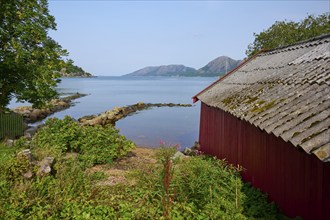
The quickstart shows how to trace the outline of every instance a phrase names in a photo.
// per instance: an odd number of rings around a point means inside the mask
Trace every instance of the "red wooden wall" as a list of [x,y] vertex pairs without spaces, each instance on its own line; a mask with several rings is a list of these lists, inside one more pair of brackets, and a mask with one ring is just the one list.
[[216,108],[207,106],[203,102],[201,106],[200,135],[199,140],[201,148],[204,153],[216,156],[221,159],[225,158],[230,163],[235,165],[240,164],[246,169],[242,174],[244,180],[251,183],[256,187],[267,193],[270,201],[274,201],[280,208],[283,213],[290,217],[300,216],[304,219],[330,219],[330,162],[325,163],[321,161],[314,155],[309,155],[301,149],[296,148],[292,144],[265,132],[245,121],[239,119],[228,113]]

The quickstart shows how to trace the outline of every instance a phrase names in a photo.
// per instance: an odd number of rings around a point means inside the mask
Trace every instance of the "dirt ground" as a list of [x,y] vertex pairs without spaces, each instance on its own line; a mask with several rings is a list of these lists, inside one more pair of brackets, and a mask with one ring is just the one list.
[[137,170],[144,170],[148,171],[148,170],[153,168],[157,162],[157,149],[140,147],[137,147],[134,149],[125,156],[111,165],[98,165],[93,167],[88,170],[88,172],[102,172],[107,175],[106,179],[99,182],[98,185],[115,185],[121,183],[125,183],[131,185],[135,184],[133,179],[127,179],[126,177],[129,172],[133,172]]

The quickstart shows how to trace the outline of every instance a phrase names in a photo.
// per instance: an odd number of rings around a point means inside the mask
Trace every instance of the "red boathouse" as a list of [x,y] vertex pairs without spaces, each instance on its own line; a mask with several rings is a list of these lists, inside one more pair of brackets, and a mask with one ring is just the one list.
[[193,97],[194,101],[201,100],[200,132],[199,139],[201,149],[204,153],[224,158],[230,163],[243,166],[245,170],[242,174],[243,179],[268,194],[270,201],[274,201],[285,214],[290,217],[300,216],[304,219],[330,219],[330,35],[326,35],[303,42],[270,51],[262,52],[244,62],[239,66]]

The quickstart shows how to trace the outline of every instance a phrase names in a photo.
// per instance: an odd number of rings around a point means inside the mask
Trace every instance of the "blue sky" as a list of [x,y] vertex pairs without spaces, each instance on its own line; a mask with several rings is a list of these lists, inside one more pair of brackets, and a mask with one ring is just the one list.
[[309,15],[317,15],[330,11],[330,1],[182,1],[79,1],[49,0],[49,7],[51,14],[55,16],[57,24],[57,31],[51,31],[49,35],[69,51],[70,57],[75,63],[94,75],[122,75],[149,66],[176,64],[181,64],[199,69],[218,56],[226,55],[234,59],[244,59],[247,45],[254,40],[253,33],[258,33],[268,28],[276,21],[288,20],[299,21]]

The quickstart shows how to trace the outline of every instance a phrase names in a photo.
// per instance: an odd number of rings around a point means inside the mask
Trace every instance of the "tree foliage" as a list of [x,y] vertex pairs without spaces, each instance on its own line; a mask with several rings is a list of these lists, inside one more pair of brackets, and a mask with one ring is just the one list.
[[297,42],[305,40],[324,34],[330,33],[330,13],[326,13],[318,16],[309,15],[309,16],[299,22],[287,21],[276,21],[271,27],[266,30],[261,32],[258,34],[254,33],[255,41],[249,45],[246,54],[249,56],[256,54],[259,51],[263,49],[274,49],[278,47],[286,46]]
[[81,67],[74,65],[74,61],[72,59],[68,59],[65,63],[65,65],[63,69],[62,68],[61,73],[60,71],[61,77],[92,77],[92,74],[89,73],[82,69]]
[[57,82],[58,72],[63,64],[61,57],[68,53],[60,47],[61,46],[47,35],[49,30],[56,30],[56,25],[54,17],[49,14],[48,5],[47,0],[31,0],[27,1],[15,0],[0,0],[0,95],[0,110],[4,108],[15,95],[19,102],[24,100],[32,103],[36,106],[40,106],[47,100],[57,95],[54,88]]

